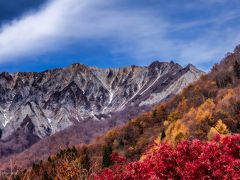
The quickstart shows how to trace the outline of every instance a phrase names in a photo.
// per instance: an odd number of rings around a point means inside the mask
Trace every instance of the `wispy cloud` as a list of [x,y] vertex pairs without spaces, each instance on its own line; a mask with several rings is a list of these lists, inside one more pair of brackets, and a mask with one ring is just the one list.
[[[5,61],[11,59],[22,56],[27,56],[33,54],[39,54],[58,49],[72,41],[87,39],[116,37],[115,38],[120,41],[125,41],[125,39],[149,38],[149,36],[156,36],[156,34],[161,32],[164,24],[160,19],[155,17],[150,11],[143,10],[139,12],[133,10],[127,11],[121,11],[116,9],[113,4],[113,1],[106,3],[105,1],[101,0],[95,2],[82,0],[53,0],[39,11],[27,15],[2,27],[0,33],[0,57],[1,61]],[[157,31],[155,28],[158,23],[160,28]]]
[[[97,41],[101,40],[107,43],[110,38],[112,43],[108,48],[113,53],[125,53],[132,57],[139,60],[139,64],[143,63],[143,60],[160,57],[170,59],[176,58],[180,61],[186,60],[185,63],[190,63],[199,64],[209,62],[221,56],[223,52],[232,48],[240,39],[238,34],[239,30],[239,26],[229,27],[225,25],[228,21],[232,21],[239,18],[240,11],[236,10],[229,12],[222,11],[207,18],[184,19],[180,22],[170,18],[156,8],[147,8],[144,6],[138,6],[123,8],[119,5],[121,0],[108,0],[110,1],[100,0],[93,1],[87,0],[52,0],[39,10],[25,15],[10,23],[4,25],[0,30],[0,63],[10,61],[21,59],[28,56],[45,54],[54,51],[60,50],[73,42],[79,42],[88,40]],[[190,38],[183,38],[193,29],[203,28],[196,35]],[[224,0],[212,0],[208,2],[210,7],[218,3],[228,3]],[[197,8],[200,2],[198,3],[191,3],[191,9]]]

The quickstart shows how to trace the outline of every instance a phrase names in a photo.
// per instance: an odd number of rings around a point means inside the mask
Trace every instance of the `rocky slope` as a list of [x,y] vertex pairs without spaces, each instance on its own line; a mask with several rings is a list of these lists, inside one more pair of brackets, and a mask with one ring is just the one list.
[[0,131],[1,143],[7,142],[12,135],[17,132],[30,132],[30,139],[36,141],[37,137],[42,138],[63,130],[73,125],[82,123],[88,120],[101,121],[114,119],[118,125],[123,119],[130,118],[124,116],[125,112],[130,110],[133,111],[132,116],[137,115],[140,111],[153,106],[171,95],[179,93],[186,86],[199,78],[203,73],[192,65],[182,68],[180,65],[173,62],[160,62],[156,61],[147,67],[131,66],[122,68],[106,69],[102,69],[94,67],[89,67],[79,64],[74,64],[66,68],[49,70],[41,73],[0,73]]

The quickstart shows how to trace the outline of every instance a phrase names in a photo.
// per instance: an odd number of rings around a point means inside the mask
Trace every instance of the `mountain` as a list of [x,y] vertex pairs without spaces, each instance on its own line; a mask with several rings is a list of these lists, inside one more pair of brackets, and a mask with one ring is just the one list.
[[140,113],[150,109],[151,107],[170,96],[179,93],[185,87],[199,78],[204,73],[191,65],[184,68],[173,62],[162,62],[156,61],[147,67],[132,66],[121,68],[116,68],[102,69],[78,64],[74,64],[69,67],[65,68],[49,70],[38,73],[7,73],[5,72],[0,74],[0,133],[1,137],[0,144],[2,148],[0,155],[3,157],[15,152],[20,152],[35,143],[41,139],[74,126],[78,127],[78,133],[82,133],[82,137],[78,142],[89,142],[92,138],[106,130],[118,124],[122,124]]
[[[67,176],[74,177],[78,179],[86,179],[93,175],[101,174],[97,179],[111,179],[114,174],[118,177],[122,175],[136,179],[140,176],[145,177],[153,176],[157,177],[163,175],[167,178],[179,179],[185,173],[194,179],[201,177],[208,174],[208,178],[215,179],[214,177],[239,177],[240,113],[240,54],[238,49],[232,53],[228,53],[224,59],[218,64],[214,65],[210,73],[203,76],[196,81],[185,88],[182,92],[163,101],[148,111],[130,120],[122,126],[116,127],[108,131],[88,145],[78,145],[76,141],[79,128],[73,127],[67,129],[41,140],[25,151],[16,155],[1,160],[0,168],[6,172],[11,172],[9,163],[11,160],[15,163],[13,170],[18,172],[16,176],[32,179],[44,177],[57,177],[64,178]],[[18,170],[34,165],[26,171],[18,171]],[[65,141],[65,146],[62,146],[62,141]],[[192,69],[191,64],[186,68]],[[66,142],[74,142],[67,145]],[[119,162],[113,162],[113,158]],[[128,162],[134,162],[127,165]],[[61,149],[57,147],[61,145]],[[215,162],[215,166],[211,165]],[[173,170],[177,173],[173,174]]]

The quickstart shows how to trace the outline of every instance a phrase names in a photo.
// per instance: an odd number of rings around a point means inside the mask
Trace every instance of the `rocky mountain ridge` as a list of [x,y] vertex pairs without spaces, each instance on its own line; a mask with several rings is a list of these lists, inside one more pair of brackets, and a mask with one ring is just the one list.
[[103,121],[111,118],[113,114],[123,112],[127,109],[132,108],[141,108],[153,106],[171,95],[179,93],[186,86],[199,78],[204,73],[192,65],[182,68],[180,65],[173,62],[163,62],[155,61],[149,67],[132,66],[121,68],[116,68],[102,69],[94,67],[90,67],[80,64],[74,64],[66,68],[53,69],[38,73],[7,73],[5,72],[0,74],[0,132],[2,140],[6,138],[23,126],[23,123],[26,117],[31,125],[31,132],[35,135],[41,138],[53,134],[69,127],[70,126],[88,119],[92,119],[98,121]]

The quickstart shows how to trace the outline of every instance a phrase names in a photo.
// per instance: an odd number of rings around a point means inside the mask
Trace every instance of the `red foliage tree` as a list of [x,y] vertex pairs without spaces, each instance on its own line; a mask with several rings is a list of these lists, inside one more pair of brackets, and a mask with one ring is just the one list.
[[240,134],[236,135],[226,136],[222,138],[218,136],[210,142],[197,140],[191,141],[184,141],[178,144],[177,148],[173,148],[167,144],[161,144],[158,151],[154,155],[149,155],[142,161],[132,162],[126,165],[123,164],[119,165],[115,165],[111,168],[104,169],[100,174],[93,176],[95,180],[112,179],[124,179],[128,180],[133,179],[204,179],[240,179]]

